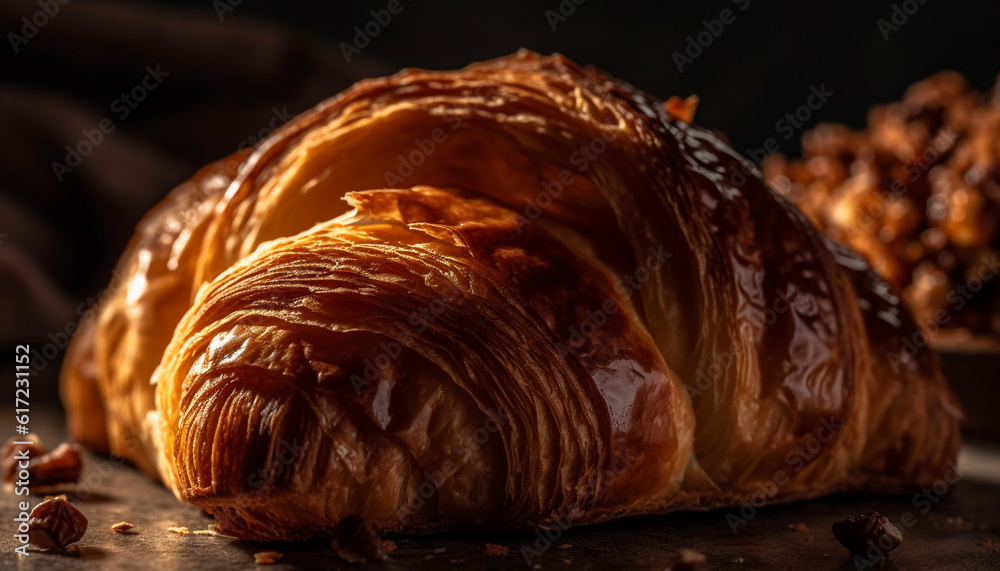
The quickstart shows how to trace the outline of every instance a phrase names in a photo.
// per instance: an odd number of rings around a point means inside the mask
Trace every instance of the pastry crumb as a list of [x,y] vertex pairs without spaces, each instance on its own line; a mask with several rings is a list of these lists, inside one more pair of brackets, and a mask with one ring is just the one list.
[[219,526],[213,523],[209,525],[207,529],[213,532],[214,536],[231,537],[235,537],[226,534],[226,533],[219,531]]
[[1000,555],[1000,542],[995,542],[990,538],[986,538],[982,544],[982,545],[988,549],[991,553]]
[[484,548],[484,554],[490,556],[506,556],[509,552],[509,548],[505,546],[495,544],[487,543]]
[[189,534],[189,528],[182,526],[171,526],[167,528],[168,532],[181,535],[185,535]]
[[211,529],[198,529],[200,530],[195,530],[191,532],[194,535],[208,535],[213,536],[218,534],[213,530]]
[[434,549],[433,553],[438,554],[445,553],[447,550],[447,548],[443,547],[439,548]]
[[383,553],[388,554],[398,549],[397,544],[392,540],[382,540],[382,547]]
[[259,552],[254,554],[255,562],[258,565],[272,565],[284,556],[282,553],[274,551],[267,551],[265,552]]
[[679,561],[671,567],[672,570],[679,571],[706,571],[711,568],[707,565],[706,556],[702,553],[696,550],[685,548],[678,549]]
[[568,549],[572,548],[572,545],[567,543],[566,544],[562,544],[557,547],[560,549]]
[[789,529],[803,533],[808,533],[809,529],[807,525],[801,522],[790,524],[788,526]]
[[112,531],[119,533],[124,533],[128,532],[134,528],[134,524],[126,521],[121,521],[111,526]]

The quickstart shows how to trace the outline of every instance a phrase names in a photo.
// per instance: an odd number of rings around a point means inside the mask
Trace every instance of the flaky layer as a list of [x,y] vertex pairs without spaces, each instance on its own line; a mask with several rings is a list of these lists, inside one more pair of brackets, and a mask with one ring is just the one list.
[[[181,324],[156,377],[167,481],[184,496],[214,510],[226,531],[243,536],[260,533],[247,519],[263,521],[291,536],[322,535],[332,521],[360,512],[380,529],[394,530],[463,523],[484,526],[539,525],[582,512],[593,518],[668,499],[678,490],[690,449],[693,419],[682,388],[605,270],[537,226],[519,229],[515,213],[485,202],[423,188],[407,191],[375,191],[348,195],[359,211],[291,238],[269,243],[210,283]],[[283,468],[271,484],[256,487],[242,476],[256,467]],[[303,456],[285,464],[291,442],[304,448]],[[590,314],[594,325],[579,329]]]

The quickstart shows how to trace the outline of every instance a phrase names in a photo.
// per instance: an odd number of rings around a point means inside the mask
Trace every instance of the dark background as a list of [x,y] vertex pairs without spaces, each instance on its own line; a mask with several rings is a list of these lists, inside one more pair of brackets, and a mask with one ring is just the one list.
[[[725,132],[739,151],[758,147],[770,136],[778,139],[784,152],[795,155],[801,130],[785,141],[774,122],[804,103],[815,85],[835,94],[806,122],[837,121],[861,128],[870,105],[898,99],[908,85],[941,69],[957,69],[979,90],[989,89],[997,75],[1000,3],[951,1],[782,3],[746,0],[678,3],[587,0],[578,6],[568,0],[484,2],[401,0],[403,9],[348,63],[339,45],[354,42],[354,26],[364,27],[388,2],[326,2],[238,0],[125,3],[71,0],[34,33],[14,54],[9,33],[24,34],[24,21],[43,9],[37,0],[4,0],[0,12],[2,68],[0,95],[0,349],[26,342],[54,357],[39,359],[39,383],[52,395],[66,327],[79,319],[77,310],[96,299],[109,279],[112,266],[142,214],[197,168],[236,150],[290,114],[297,114],[363,78],[391,73],[403,67],[454,68],[526,47],[543,53],[560,52],[581,63],[593,64],[664,99],[674,94],[701,96],[696,122]],[[58,180],[51,163],[67,161],[67,145],[77,146],[85,131],[109,116],[116,126],[75,169]],[[672,58],[727,7],[736,17],[681,73]],[[115,99],[141,82],[148,64],[170,74],[123,120],[111,108]],[[916,12],[886,39],[876,22],[893,18],[894,6]],[[561,10],[569,14],[552,29],[545,10]]]

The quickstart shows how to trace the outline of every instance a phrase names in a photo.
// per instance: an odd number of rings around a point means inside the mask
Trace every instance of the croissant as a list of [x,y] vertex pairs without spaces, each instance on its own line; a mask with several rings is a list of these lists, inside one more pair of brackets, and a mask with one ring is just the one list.
[[142,221],[115,274],[110,294],[84,322],[67,356],[61,386],[73,437],[125,457],[161,480],[181,499],[214,514],[219,532],[252,540],[326,538],[340,519],[357,514],[385,533],[458,528],[525,529],[588,524],[631,515],[735,506],[751,498],[784,503],[839,491],[903,491],[941,479],[958,452],[960,410],[930,350],[912,342],[921,332],[882,280],[856,254],[818,233],[801,214],[754,175],[737,187],[726,173],[753,168],[714,134],[689,123],[690,107],[664,103],[597,70],[581,68],[566,58],[523,52],[453,72],[405,70],[391,77],[364,81],[297,118],[248,151],[208,166],[175,190]]

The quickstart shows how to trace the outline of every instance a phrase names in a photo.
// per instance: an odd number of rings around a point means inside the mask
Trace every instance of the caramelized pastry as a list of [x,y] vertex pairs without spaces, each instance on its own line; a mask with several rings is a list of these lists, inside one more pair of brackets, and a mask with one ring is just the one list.
[[[733,506],[765,489],[770,503],[854,490],[905,491],[940,479],[957,453],[959,409],[929,350],[903,351],[900,341],[918,331],[911,318],[861,258],[818,233],[803,215],[756,177],[735,188],[726,175],[747,163],[711,132],[690,124],[694,101],[668,112],[663,103],[605,74],[554,56],[520,53],[453,72],[407,70],[388,78],[364,81],[279,129],[252,152],[216,163],[179,188],[144,220],[118,268],[119,286],[79,336],[64,370],[64,394],[73,433],[95,446],[106,446],[160,476],[177,497],[214,513],[220,532],[258,541],[330,537],[339,521],[358,516],[380,533],[460,528],[522,529],[592,523],[630,515]],[[103,417],[92,410],[95,393],[103,405]]]

